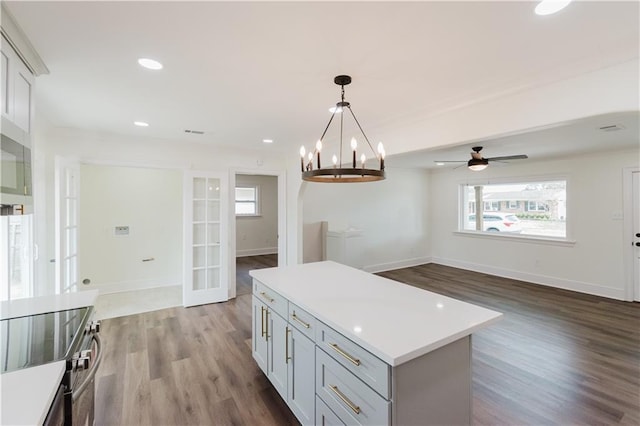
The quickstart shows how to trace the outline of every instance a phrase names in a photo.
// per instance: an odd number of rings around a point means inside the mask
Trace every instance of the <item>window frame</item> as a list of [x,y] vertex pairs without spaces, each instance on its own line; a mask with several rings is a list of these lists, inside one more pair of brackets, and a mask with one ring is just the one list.
[[[236,217],[257,217],[261,216],[260,189],[260,185],[246,184],[236,185],[234,189],[234,212]],[[255,195],[253,200],[237,200],[237,189],[253,189]],[[253,204],[255,207],[254,213],[237,213],[237,207],[238,203],[245,204]]]
[[[569,246],[573,245],[577,242],[572,238],[573,234],[573,225],[571,203],[571,181],[569,176],[561,174],[551,174],[547,175],[519,176],[485,179],[478,179],[459,181],[457,185],[458,190],[457,225],[457,229],[453,231],[454,234],[471,237],[484,238],[502,240],[511,240],[520,242],[546,244],[565,246]],[[524,234],[512,234],[464,229],[466,218],[469,214],[477,214],[477,210],[473,212],[465,212],[465,204],[467,207],[472,200],[464,196],[467,188],[479,185],[485,186],[490,185],[501,185],[550,182],[554,181],[565,181],[566,200],[565,213],[564,217],[565,223],[565,237],[544,236]],[[527,204],[527,200],[522,203]]]

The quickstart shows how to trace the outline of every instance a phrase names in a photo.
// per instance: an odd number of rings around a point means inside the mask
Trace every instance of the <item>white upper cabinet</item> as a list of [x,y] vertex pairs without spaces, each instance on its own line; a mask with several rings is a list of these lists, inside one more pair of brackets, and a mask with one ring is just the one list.
[[1,49],[1,72],[2,86],[1,88],[2,116],[15,125],[23,132],[27,134],[31,134],[32,117],[33,85],[34,77],[30,71],[17,54],[3,35]]

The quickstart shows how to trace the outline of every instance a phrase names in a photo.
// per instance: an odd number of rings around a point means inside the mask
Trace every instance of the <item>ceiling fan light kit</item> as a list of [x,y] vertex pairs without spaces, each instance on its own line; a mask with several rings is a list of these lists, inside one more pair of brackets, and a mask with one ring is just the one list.
[[[341,101],[336,103],[336,107],[331,109],[332,115],[314,149],[307,152],[303,145],[300,149],[302,180],[315,182],[334,183],[371,182],[385,179],[384,163],[385,151],[381,142],[377,145],[377,153],[370,142],[352,110],[349,102],[345,101],[344,86],[350,84],[352,79],[347,75],[339,75],[334,78],[334,83],[341,86]],[[357,167],[357,140],[353,137],[350,142],[351,154],[351,167],[345,166],[342,160],[344,117],[344,110],[348,110],[350,114],[378,163],[379,169],[366,168],[367,157],[363,152],[360,157],[360,167]],[[321,153],[325,136],[336,114],[340,116],[339,150],[337,155],[332,155],[332,166],[322,168]]]
[[[473,171],[481,171],[487,168],[490,162],[493,161],[503,162],[502,161],[526,159],[529,157],[523,154],[517,155],[484,158],[481,153],[483,146],[474,146],[470,154],[472,158],[466,162],[469,169]],[[466,160],[436,160],[436,165],[444,165],[444,163],[464,163]]]

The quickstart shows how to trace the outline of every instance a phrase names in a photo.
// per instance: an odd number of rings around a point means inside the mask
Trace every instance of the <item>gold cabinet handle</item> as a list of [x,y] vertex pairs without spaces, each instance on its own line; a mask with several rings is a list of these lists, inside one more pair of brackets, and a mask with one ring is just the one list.
[[269,309],[267,308],[265,308],[265,324],[266,322],[265,331],[265,340],[268,341],[269,335],[269,319],[268,321]]
[[310,324],[303,321],[298,317],[296,315],[294,311],[293,314],[291,316],[292,318],[306,328],[310,328]]
[[337,344],[331,344],[330,346],[338,353],[349,361],[353,364],[359,367],[361,363],[359,359],[355,358],[342,350]]
[[274,299],[264,292],[260,292],[260,293],[263,297],[264,298],[271,303],[275,302],[274,301]]
[[330,385],[330,389],[352,410],[355,414],[359,414],[361,411],[360,407],[356,405],[339,390],[337,386],[333,385]]
[[261,336],[264,337],[265,335],[265,314],[264,316],[265,309],[262,305],[261,307]]
[[292,359],[289,355],[289,334],[291,331],[287,325],[285,333],[285,363],[288,364],[288,362],[291,358]]

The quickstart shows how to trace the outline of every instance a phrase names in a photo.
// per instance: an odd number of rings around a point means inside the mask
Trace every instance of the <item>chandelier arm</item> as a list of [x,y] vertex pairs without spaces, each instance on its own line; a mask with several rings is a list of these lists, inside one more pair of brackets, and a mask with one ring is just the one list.
[[335,114],[332,114],[329,121],[326,126],[320,138],[321,142],[323,140],[326,133],[330,126]]
[[374,157],[377,157],[376,152],[370,142],[361,126],[350,106],[346,106],[349,110],[357,125],[374,155]]
[[[340,147],[339,152],[340,156],[339,163],[340,165],[344,164],[342,162],[343,140],[343,130],[344,114],[341,113],[340,118]],[[344,99],[344,85],[343,88],[343,92],[342,99]]]

